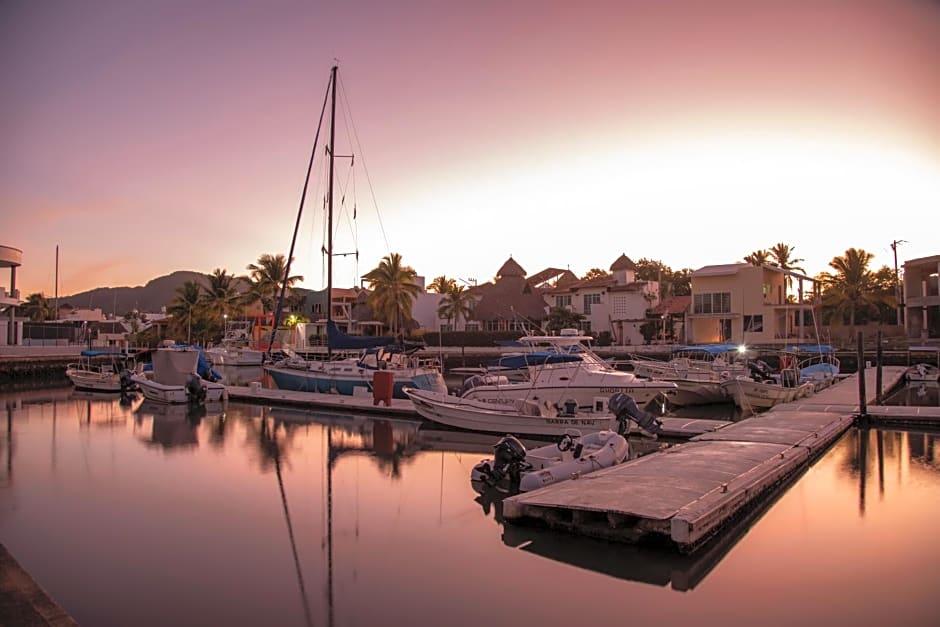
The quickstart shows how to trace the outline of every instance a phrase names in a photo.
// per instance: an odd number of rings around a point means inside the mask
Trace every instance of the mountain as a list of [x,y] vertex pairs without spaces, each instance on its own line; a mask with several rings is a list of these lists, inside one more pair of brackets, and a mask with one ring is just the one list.
[[173,300],[177,288],[187,281],[193,280],[205,286],[209,285],[207,274],[190,271],[177,271],[170,274],[153,279],[143,286],[129,287],[103,287],[64,297],[59,297],[59,304],[68,304],[75,308],[87,309],[100,308],[104,314],[114,314],[119,317],[130,311],[135,310],[145,313],[158,313]]

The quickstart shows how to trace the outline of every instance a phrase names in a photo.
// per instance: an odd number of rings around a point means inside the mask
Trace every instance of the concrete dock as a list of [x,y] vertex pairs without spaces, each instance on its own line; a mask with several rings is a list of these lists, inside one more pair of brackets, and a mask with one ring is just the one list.
[[0,543],[0,625],[70,627],[77,626],[76,622],[53,600],[44,591],[20,565],[4,546]]
[[[724,527],[760,504],[761,498],[775,492],[804,470],[853,424],[859,409],[857,373],[799,402],[778,406],[768,412],[692,438],[689,442],[580,478],[505,499],[503,515],[509,522],[537,521],[555,529],[622,542],[655,542],[672,544],[682,552],[693,552]],[[897,366],[882,369],[885,391],[900,383],[906,368]],[[866,402],[875,401],[876,370],[865,370]]]

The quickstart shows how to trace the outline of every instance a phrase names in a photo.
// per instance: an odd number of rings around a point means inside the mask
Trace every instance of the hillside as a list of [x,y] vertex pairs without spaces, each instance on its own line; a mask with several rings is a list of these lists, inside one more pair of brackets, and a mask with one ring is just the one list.
[[191,271],[178,271],[153,279],[143,286],[127,287],[103,287],[59,298],[60,304],[68,304],[76,308],[99,308],[106,314],[121,316],[132,310],[148,313],[157,313],[173,299],[177,288],[188,280],[194,280],[203,285],[208,285],[207,275]]

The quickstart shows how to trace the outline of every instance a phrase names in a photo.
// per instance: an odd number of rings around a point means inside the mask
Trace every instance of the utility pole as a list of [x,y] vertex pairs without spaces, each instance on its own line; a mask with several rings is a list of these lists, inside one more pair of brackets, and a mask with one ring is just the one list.
[[897,256],[897,245],[907,242],[904,240],[893,240],[890,245],[892,249],[894,256],[895,289],[896,293],[897,309],[897,326],[904,326],[903,313],[904,315],[903,290],[900,283]]

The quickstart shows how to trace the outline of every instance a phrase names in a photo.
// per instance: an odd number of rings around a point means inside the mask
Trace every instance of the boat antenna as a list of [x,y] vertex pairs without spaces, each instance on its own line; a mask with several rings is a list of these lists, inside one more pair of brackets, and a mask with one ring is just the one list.
[[[334,113],[335,111],[335,87],[336,65],[331,69],[331,75],[324,98],[318,125],[309,161],[292,237],[289,254],[286,263],[285,272],[278,299],[267,353],[269,358],[272,350],[277,329],[279,325],[288,280],[290,276],[290,269],[293,258],[296,240],[300,226],[301,218],[319,138],[327,102],[330,92],[330,86],[332,85],[334,97]],[[332,159],[331,161],[331,192],[332,190]]]

